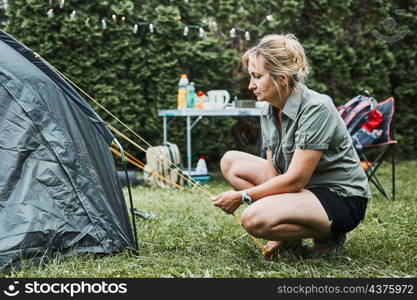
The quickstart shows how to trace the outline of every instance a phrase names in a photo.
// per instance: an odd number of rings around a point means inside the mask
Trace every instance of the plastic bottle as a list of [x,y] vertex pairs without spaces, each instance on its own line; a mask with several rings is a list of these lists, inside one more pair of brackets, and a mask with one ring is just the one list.
[[189,82],[187,76],[187,74],[181,74],[181,78],[178,85],[179,87],[178,91],[177,106],[178,109],[184,109],[186,106],[187,88]]
[[201,175],[208,174],[208,171],[207,166],[205,161],[204,156],[200,156],[200,157],[197,164],[196,169],[196,175]]
[[195,105],[195,108],[200,109],[204,109],[204,95],[203,90],[202,92],[201,90],[197,92],[197,101]]
[[188,85],[187,89],[186,98],[186,107],[189,108],[194,108],[195,106],[197,96],[195,90],[195,86],[194,82],[192,82]]
[[206,109],[210,108],[210,105],[208,96],[205,94],[204,93],[202,97],[203,101],[203,108]]

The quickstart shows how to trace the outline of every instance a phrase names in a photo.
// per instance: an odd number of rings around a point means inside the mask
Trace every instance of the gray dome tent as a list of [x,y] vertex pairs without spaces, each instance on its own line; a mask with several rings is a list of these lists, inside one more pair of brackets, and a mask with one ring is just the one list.
[[114,138],[101,119],[66,81],[41,60],[29,49],[5,33],[0,30],[0,268],[4,269],[19,262],[20,258],[40,256],[56,251],[67,253],[92,252],[97,253],[108,253],[126,248],[135,249],[134,240],[123,194],[109,146]]

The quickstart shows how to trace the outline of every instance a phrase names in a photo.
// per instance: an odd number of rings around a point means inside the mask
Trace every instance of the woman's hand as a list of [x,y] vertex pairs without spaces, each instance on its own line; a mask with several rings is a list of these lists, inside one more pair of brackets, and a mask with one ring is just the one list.
[[240,191],[227,191],[217,196],[212,198],[213,201],[215,206],[217,206],[227,213],[230,214],[234,212],[241,204],[242,194]]

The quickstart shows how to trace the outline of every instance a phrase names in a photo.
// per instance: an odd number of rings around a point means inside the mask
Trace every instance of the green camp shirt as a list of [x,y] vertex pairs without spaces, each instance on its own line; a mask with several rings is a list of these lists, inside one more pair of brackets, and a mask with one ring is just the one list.
[[354,148],[351,138],[341,117],[331,100],[326,96],[309,89],[302,85],[291,93],[282,110],[282,125],[280,130],[278,119],[277,108],[269,104],[265,105],[261,122],[263,146],[270,148],[273,154],[272,160],[276,169],[282,174],[287,171],[296,149],[303,149],[322,150],[323,154],[306,187],[306,188],[319,186],[328,188],[342,197],[359,196],[367,198],[371,198],[367,177],[360,164],[359,158]]

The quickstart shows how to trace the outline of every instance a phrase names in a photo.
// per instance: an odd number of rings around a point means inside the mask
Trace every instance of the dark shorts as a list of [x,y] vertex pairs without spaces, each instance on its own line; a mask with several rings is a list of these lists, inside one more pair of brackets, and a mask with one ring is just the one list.
[[356,196],[350,197],[342,197],[331,191],[327,188],[321,187],[306,188],[313,193],[318,198],[325,210],[329,218],[332,222],[331,227],[331,232],[336,233],[343,233],[351,231],[364,219],[368,199],[363,197]]

